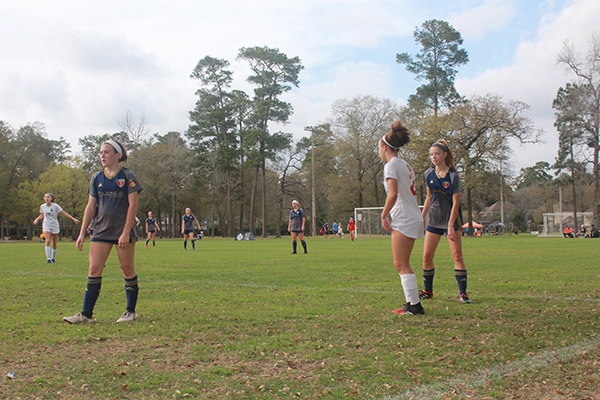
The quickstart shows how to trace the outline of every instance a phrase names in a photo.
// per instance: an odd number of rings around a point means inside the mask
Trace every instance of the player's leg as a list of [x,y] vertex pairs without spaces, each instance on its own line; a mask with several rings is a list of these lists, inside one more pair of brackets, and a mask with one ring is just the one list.
[[184,231],[184,250],[187,250],[187,243],[188,235],[186,231]]
[[126,322],[131,321],[137,318],[137,315],[135,311],[139,292],[138,279],[134,266],[135,248],[135,242],[133,242],[123,248],[117,248],[120,266],[122,271],[125,283],[125,290],[127,302],[126,310],[122,316],[116,322]]
[[51,263],[52,253],[51,241],[52,237],[52,233],[49,231],[43,231],[45,243],[45,251],[47,259],[47,264]]
[[424,289],[420,294],[420,299],[428,299],[433,297],[433,282],[435,273],[434,258],[436,250],[442,236],[442,234],[426,231],[424,240],[423,261],[423,275]]
[[304,254],[307,254],[307,246],[305,240],[304,241],[304,236],[303,232],[297,233],[300,240],[304,250]]
[[88,276],[86,290],[84,295],[83,308],[82,312],[78,313],[75,316],[69,317],[62,318],[69,323],[87,323],[92,322],[93,311],[101,289],[102,281],[102,272],[106,261],[114,244],[101,242],[91,242],[90,247]]
[[152,242],[154,248],[155,246],[155,232],[152,232]]
[[405,295],[406,304],[403,309],[394,310],[395,313],[408,315],[425,314],[420,302],[416,277],[410,265],[410,255],[414,246],[415,239],[407,237],[399,231],[393,230],[391,235],[393,259],[394,259],[394,266],[400,275],[402,287]]
[[459,291],[459,298],[461,302],[467,304],[472,302],[467,295],[467,273],[466,266],[464,262],[463,254],[462,249],[462,239],[460,234],[456,234],[453,241],[449,240],[450,249],[454,263],[455,271],[455,277],[458,285]]
[[295,232],[291,232],[292,240],[292,244],[293,250],[292,254],[297,254],[297,233]]
[[189,237],[192,244],[193,250],[195,250],[195,240],[193,230],[189,233]]
[[147,248],[149,242],[152,236],[152,232],[147,232],[147,239],[145,243],[145,247]]
[[52,233],[52,246],[51,259],[52,263],[54,263],[56,258],[57,248],[58,237],[58,233]]

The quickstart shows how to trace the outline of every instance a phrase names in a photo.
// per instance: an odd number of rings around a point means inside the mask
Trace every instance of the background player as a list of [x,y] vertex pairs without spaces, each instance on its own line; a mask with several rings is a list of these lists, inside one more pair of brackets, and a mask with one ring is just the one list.
[[45,250],[47,258],[46,263],[54,263],[56,258],[57,250],[57,245],[58,235],[60,231],[60,225],[58,219],[58,215],[61,214],[73,220],[74,224],[80,224],[79,220],[73,217],[63,210],[59,205],[54,203],[55,199],[53,193],[46,193],[44,196],[45,203],[40,206],[40,215],[32,223],[37,224],[40,219],[43,219],[42,227],[45,243]]
[[455,277],[458,284],[460,303],[472,303],[467,294],[467,272],[463,257],[461,238],[462,214],[460,206],[460,193],[463,189],[460,182],[460,178],[455,168],[453,156],[447,142],[442,139],[432,145],[430,149],[430,158],[434,166],[428,169],[424,175],[424,180],[427,185],[427,195],[422,212],[424,222],[429,211],[429,220],[425,235],[423,261],[423,273],[424,289],[420,294],[421,299],[433,299],[433,282],[435,271],[433,259],[438,245],[442,236],[447,233],[448,240],[455,268]]
[[293,243],[293,254],[297,254],[297,237],[299,237],[304,250],[304,254],[307,254],[307,246],[305,242],[303,233],[305,229],[306,216],[304,210],[299,207],[299,203],[294,199],[292,202],[292,209],[290,213],[290,217],[288,225],[288,230],[291,234]]
[[153,249],[155,246],[155,234],[157,230],[160,231],[160,229],[157,223],[155,218],[153,218],[153,214],[152,211],[149,211],[145,226],[147,234],[147,240],[145,244],[146,249],[148,247],[148,243],[152,238]]
[[350,232],[352,241],[354,241],[355,235],[355,222],[353,217],[350,217],[350,218],[347,229]]
[[199,231],[201,226],[199,226],[195,217],[191,212],[191,208],[185,208],[185,214],[182,218],[183,223],[182,226],[182,233],[184,236],[184,250],[187,250],[187,240],[189,235],[194,251],[195,249],[195,245],[194,230],[193,225],[195,221]]

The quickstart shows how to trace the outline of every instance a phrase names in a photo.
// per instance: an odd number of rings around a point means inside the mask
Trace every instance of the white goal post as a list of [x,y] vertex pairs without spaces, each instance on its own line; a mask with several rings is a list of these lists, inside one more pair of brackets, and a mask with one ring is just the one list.
[[[385,207],[362,207],[354,209],[354,218],[356,226],[356,238],[360,235],[368,235],[369,237],[372,235],[388,235],[389,233],[384,230],[381,223],[381,214],[384,208]],[[424,206],[418,206],[422,210]]]

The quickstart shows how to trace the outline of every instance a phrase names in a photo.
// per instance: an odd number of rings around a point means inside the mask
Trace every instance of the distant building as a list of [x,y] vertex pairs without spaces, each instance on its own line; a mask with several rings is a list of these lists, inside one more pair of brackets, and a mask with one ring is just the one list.
[[[501,205],[498,201],[490,206],[485,208],[478,214],[480,222],[491,222],[495,220],[501,220]],[[512,213],[516,207],[512,203],[508,202],[504,202],[504,219],[507,220]]]

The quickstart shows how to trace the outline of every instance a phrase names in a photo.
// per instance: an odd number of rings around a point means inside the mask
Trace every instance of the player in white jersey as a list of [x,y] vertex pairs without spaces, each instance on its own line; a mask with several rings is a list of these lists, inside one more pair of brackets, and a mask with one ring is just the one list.
[[60,231],[60,225],[58,219],[58,215],[61,214],[73,220],[74,224],[80,224],[79,220],[73,217],[65,211],[58,204],[54,203],[54,195],[51,193],[46,193],[44,196],[45,203],[40,206],[40,215],[32,223],[37,224],[39,220],[43,220],[42,228],[45,241],[45,251],[47,259],[46,263],[54,263],[56,258],[58,234]]
[[[385,230],[391,233],[393,258],[395,268],[399,272],[406,301],[405,307],[392,311],[400,315],[410,315],[425,314],[420,302],[416,277],[410,265],[410,256],[416,239],[423,237],[423,220],[416,200],[415,181],[415,175],[409,164],[398,156],[398,150],[409,142],[409,131],[399,120],[392,124],[391,130],[379,140],[379,155],[386,164],[384,168],[384,184],[387,195],[384,209],[381,215],[382,224]],[[391,222],[387,217],[391,217]]]

